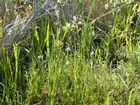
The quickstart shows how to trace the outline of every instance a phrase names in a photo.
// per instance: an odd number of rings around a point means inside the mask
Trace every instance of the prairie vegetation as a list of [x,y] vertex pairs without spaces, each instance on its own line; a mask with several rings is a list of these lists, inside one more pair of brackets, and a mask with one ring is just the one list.
[[[139,1],[124,0],[47,0],[2,0],[0,3],[0,7],[2,11],[0,11],[1,16],[0,23],[1,36],[0,57],[0,104],[3,105],[76,105],[140,105],[140,38],[140,23],[139,18],[140,10]],[[39,11],[45,2],[48,2],[51,1],[47,7],[41,12]]]

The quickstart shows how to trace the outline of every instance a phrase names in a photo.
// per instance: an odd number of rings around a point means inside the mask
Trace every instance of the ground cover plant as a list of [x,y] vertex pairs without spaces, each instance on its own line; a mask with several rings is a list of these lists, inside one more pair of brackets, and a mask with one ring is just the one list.
[[[124,0],[109,1],[105,0],[61,0],[57,1],[53,0],[50,6],[34,21],[26,32],[21,33],[21,38],[17,41],[13,41],[11,46],[9,47],[1,45],[0,62],[0,104],[3,105],[73,105],[140,105],[140,46],[140,23],[139,19],[140,7],[138,1]],[[5,19],[1,28],[6,33],[1,37],[9,43],[9,38],[7,34],[11,28],[7,27],[6,20],[8,22],[14,19],[20,19],[20,27],[14,29],[18,29],[25,24],[23,21],[27,16],[27,19],[32,16],[34,7],[33,8],[33,3],[37,2],[37,8],[41,7],[45,1],[34,0],[34,2],[27,0],[26,3],[21,0],[14,2],[11,0],[9,4],[16,4],[18,9],[13,17],[9,17],[12,10],[10,10],[12,6],[8,6],[10,12],[6,14],[9,19]],[[28,10],[24,10],[24,5]],[[3,22],[3,16],[1,20]],[[2,42],[0,43],[4,44],[6,43]],[[18,13],[18,18],[16,16]],[[11,22],[15,25],[13,21]],[[15,34],[17,30],[14,31]]]

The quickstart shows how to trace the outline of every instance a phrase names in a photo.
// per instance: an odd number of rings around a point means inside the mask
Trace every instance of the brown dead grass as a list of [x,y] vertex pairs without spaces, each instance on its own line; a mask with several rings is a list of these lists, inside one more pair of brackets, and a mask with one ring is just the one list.
[[[32,12],[32,10],[27,10],[25,12],[23,8],[19,8],[19,7],[23,7],[27,9],[29,7],[22,5],[18,4],[17,0],[13,1],[15,2],[10,1],[10,3],[6,4],[8,8],[9,11],[6,10],[5,4],[0,4],[3,5],[2,16],[3,21],[2,19],[3,28],[4,30],[4,27],[8,24],[12,24],[9,22],[15,21],[17,17],[15,16],[19,15],[20,20],[22,20],[22,18],[27,17],[29,15],[30,18],[30,11]],[[59,17],[60,19],[59,24],[64,25],[66,21],[71,23],[73,21],[73,17],[75,16],[77,17],[81,17],[82,13],[83,13],[81,8],[81,4],[76,1],[78,0],[73,0],[69,1],[69,0],[67,2],[62,5],[60,4],[57,9],[58,9],[60,13],[61,12],[57,18],[56,16],[56,19],[57,21]],[[86,19],[89,13],[89,10],[92,9],[91,16],[90,14],[90,18],[89,20],[91,21],[104,14],[109,10],[107,10],[105,9],[105,5],[107,2],[107,0],[94,0],[95,2],[92,8],[91,6],[91,2],[92,4],[93,0],[85,0],[84,11],[84,15],[85,19]],[[4,39],[7,34],[7,32],[2,31],[4,32],[2,36],[3,36]],[[103,18],[99,19],[98,21],[102,22],[105,19]],[[55,15],[58,16],[55,14],[51,17],[55,17]],[[16,10],[18,12],[15,12],[15,8]],[[23,0],[18,0],[21,1]],[[56,13],[55,11],[54,13]],[[52,21],[54,21],[53,19]]]
[[[85,3],[84,8],[85,10],[84,15],[87,16],[88,16],[90,9],[92,9],[91,16],[90,14],[90,19],[91,21],[102,15],[106,12],[108,11],[105,9],[105,4],[107,4],[107,0],[95,0],[94,3],[93,7],[91,7],[91,5],[93,1],[94,0],[86,0]],[[103,20],[103,19],[102,18],[102,20]]]

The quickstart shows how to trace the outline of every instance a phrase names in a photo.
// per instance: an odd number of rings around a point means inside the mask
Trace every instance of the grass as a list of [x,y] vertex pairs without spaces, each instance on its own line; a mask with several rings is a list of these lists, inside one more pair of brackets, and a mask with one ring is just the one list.
[[2,36],[2,19],[0,17],[0,39]]
[[[81,20],[83,24],[80,32],[76,32],[80,29],[73,17],[72,23],[71,21],[66,19],[58,25],[48,16],[44,19],[44,18],[38,20],[37,25],[33,25],[28,32],[30,36],[22,39],[23,40],[13,44],[13,51],[10,52],[3,48],[2,48],[1,52],[0,67],[0,101],[1,105],[32,105],[36,103],[39,105],[60,105],[58,104],[67,105],[140,105],[140,72],[139,68],[140,60],[139,49],[140,51],[139,33],[140,35],[139,26],[140,22],[138,20],[135,27],[130,27],[130,22],[129,20],[133,14],[133,8],[135,4],[132,3],[127,7],[122,8],[119,12],[112,12],[109,16],[104,18],[107,25],[111,25],[111,28],[106,26],[106,25],[95,23],[94,26],[89,25],[84,19]],[[67,7],[66,11],[69,12],[69,7]],[[77,5],[79,3],[77,0]],[[90,14],[87,16],[90,17]]]

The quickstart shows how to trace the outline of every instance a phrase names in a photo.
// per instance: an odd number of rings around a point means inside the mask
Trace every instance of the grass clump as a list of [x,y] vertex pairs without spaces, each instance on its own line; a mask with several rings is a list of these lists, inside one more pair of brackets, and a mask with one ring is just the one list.
[[[0,103],[3,105],[35,105],[33,104],[41,105],[45,105],[49,104],[52,105],[56,104],[73,105],[85,105],[89,104],[94,105],[111,105],[109,104],[118,105],[118,104],[125,105],[140,105],[140,87],[139,80],[140,74],[139,65],[140,61],[139,54],[139,20],[131,28],[131,22],[134,22],[129,20],[134,14],[133,8],[138,2],[134,2],[123,7],[118,11],[106,12],[110,15],[106,15],[103,20],[101,15],[103,15],[107,13],[101,14],[94,18],[90,16],[90,11],[87,16],[84,14],[79,14],[80,19],[75,15],[73,13],[74,10],[70,11],[70,5],[66,5],[61,7],[60,2],[60,9],[63,10],[61,17],[52,18],[53,15],[48,15],[44,17],[37,20],[35,24],[34,23],[26,34],[30,34],[18,42],[12,44],[13,50],[10,52],[6,49],[2,48],[1,54],[0,65]],[[78,11],[76,7],[75,9],[76,13],[84,13],[84,8],[83,1],[71,0],[74,2],[67,2],[62,1],[62,5],[64,3],[69,4],[76,3],[76,5],[83,8]],[[71,13],[73,16],[64,15],[67,13]],[[94,2],[91,7],[94,8]],[[126,4],[124,3],[118,4],[120,5]],[[101,16],[101,19],[96,19]],[[114,8],[110,6],[111,10]],[[86,19],[88,17],[89,21]],[[94,20],[89,19],[90,18]]]

